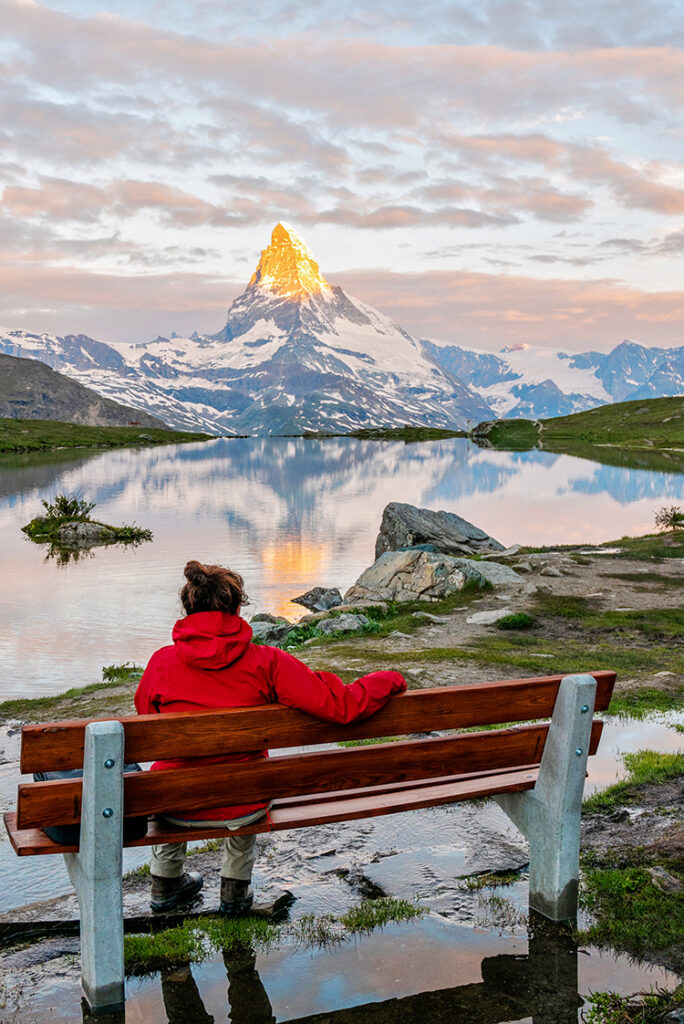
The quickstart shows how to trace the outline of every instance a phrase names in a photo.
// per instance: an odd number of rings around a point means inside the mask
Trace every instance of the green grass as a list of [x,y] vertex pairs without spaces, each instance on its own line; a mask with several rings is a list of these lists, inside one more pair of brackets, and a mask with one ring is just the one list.
[[523,612],[512,613],[496,621],[496,627],[501,630],[515,630],[528,629],[533,627],[538,624],[535,619],[527,613]]
[[130,684],[131,691],[142,675],[143,668],[128,663],[119,666],[111,665],[102,669],[103,682],[72,688],[58,695],[34,698],[16,698],[0,703],[0,722],[9,720],[32,721],[45,721],[52,717],[92,717],[102,709],[106,714],[106,708],[94,708],[89,698],[97,694],[107,695],[115,691],[120,703],[119,690],[122,685]]
[[152,445],[200,442],[212,439],[211,435],[138,426],[116,427],[86,426],[59,421],[0,418],[0,453],[43,451],[58,448],[91,448],[146,447]]
[[533,447],[538,444],[545,449],[553,450],[573,444],[582,444],[596,447],[608,445],[626,449],[684,449],[684,398],[679,396],[609,404],[575,414],[536,421],[521,419],[507,419],[479,425],[472,432],[473,438],[484,437],[493,446],[509,448]]
[[428,911],[414,903],[392,897],[377,900],[364,900],[338,917],[331,914],[317,915],[305,915],[291,923],[273,924],[263,919],[248,916],[236,918],[209,916],[185,921],[180,925],[151,934],[139,935],[125,935],[124,940],[124,959],[127,973],[145,973],[165,965],[203,961],[217,952],[239,945],[266,951],[280,942],[294,939],[300,945],[311,947],[325,946],[342,941],[349,935],[363,934],[393,922],[407,921],[423,915]]
[[585,1024],[663,1024],[668,1013],[676,1009],[684,1007],[684,983],[672,991],[658,990],[646,993],[641,992],[626,996],[613,992],[593,992],[587,997],[588,1011],[583,1011],[582,1017]]
[[682,577],[673,577],[660,573],[649,571],[637,572],[616,573],[606,574],[605,578],[610,579],[615,579],[630,583],[637,583],[650,590],[665,589],[680,589],[684,584]]
[[[317,622],[295,627],[279,642],[278,646],[297,648],[313,638],[319,646],[336,644],[336,653],[350,654],[359,653],[353,647],[342,647],[354,638],[371,635],[381,638],[395,631],[412,634],[424,626],[426,620],[414,617],[415,612],[439,616],[449,615],[457,609],[469,606],[474,597],[492,591],[492,585],[485,581],[468,580],[462,589],[441,600],[434,602],[413,601],[400,603],[390,602],[385,604],[386,609],[379,605],[360,605],[353,610],[364,615],[370,620],[369,624],[357,633],[328,636],[320,633]],[[346,613],[333,610],[330,617]]]
[[507,886],[516,882],[520,875],[520,870],[509,870],[497,873],[492,872],[469,876],[459,879],[459,888],[468,891],[479,891],[486,888],[490,888]]
[[637,752],[621,755],[628,772],[628,777],[587,798],[583,803],[583,811],[591,813],[608,813],[626,804],[639,803],[639,787],[648,784],[659,784],[684,776],[684,754],[674,753],[665,753],[648,750],[641,750]]
[[351,437],[364,440],[385,441],[402,441],[406,443],[410,443],[448,439],[456,437],[468,437],[467,432],[460,430],[455,431],[446,429],[405,425],[404,427],[388,428],[374,428],[360,429],[342,434],[321,432],[305,432],[302,436],[306,439],[325,439],[337,437]]
[[623,537],[617,540],[601,545],[601,547],[618,547],[622,550],[614,557],[636,561],[655,561],[673,558],[684,558],[684,533],[680,530],[655,534],[647,534],[637,537]]
[[640,867],[588,869],[583,875],[579,899],[580,905],[593,919],[591,924],[579,933],[579,941],[626,952],[632,956],[646,958],[679,948],[681,957],[681,939],[684,934],[684,893],[668,894],[661,892],[653,883],[646,870]]
[[684,707],[684,688],[670,688],[664,689],[649,687],[641,687],[621,691],[613,694],[608,710],[608,714],[638,719],[642,719],[647,715],[657,712],[681,711]]

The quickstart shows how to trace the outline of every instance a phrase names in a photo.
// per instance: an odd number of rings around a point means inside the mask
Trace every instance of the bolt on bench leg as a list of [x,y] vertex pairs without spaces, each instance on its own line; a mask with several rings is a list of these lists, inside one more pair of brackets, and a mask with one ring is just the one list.
[[83,988],[86,1001],[94,1012],[122,1010],[124,1003],[123,924],[122,884],[123,803],[124,730],[120,722],[98,722],[87,725],[85,738],[82,808],[79,853],[64,855],[69,875],[78,895],[80,914],[80,936]]
[[530,857],[529,906],[552,920],[561,921],[576,917],[579,868],[580,816],[597,682],[589,675],[572,675],[564,678],[561,682],[542,757],[537,783],[532,791],[499,795],[494,798],[529,841]]

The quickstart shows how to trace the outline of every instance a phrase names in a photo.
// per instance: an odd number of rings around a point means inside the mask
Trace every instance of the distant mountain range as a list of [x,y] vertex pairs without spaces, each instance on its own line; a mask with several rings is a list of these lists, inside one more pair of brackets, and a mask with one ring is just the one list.
[[306,245],[293,229],[278,223],[245,291],[230,306],[224,328],[215,335],[174,336],[136,345],[108,345],[84,335],[59,336],[0,329],[0,352],[40,361],[114,401],[157,416],[174,428],[226,433],[283,434],[322,431],[344,432],[360,428],[410,424],[438,427],[461,427],[495,417],[551,417],[584,410],[607,402],[674,395],[684,392],[684,348],[656,349],[625,342],[606,355],[594,351],[572,356],[557,350],[515,346],[493,354],[415,338],[383,314],[326,282]]
[[0,416],[12,419],[30,419],[53,420],[92,426],[121,426],[136,425],[159,428],[166,426],[161,420],[140,410],[122,405],[77,382],[64,374],[57,372],[36,359],[19,358],[0,353]]

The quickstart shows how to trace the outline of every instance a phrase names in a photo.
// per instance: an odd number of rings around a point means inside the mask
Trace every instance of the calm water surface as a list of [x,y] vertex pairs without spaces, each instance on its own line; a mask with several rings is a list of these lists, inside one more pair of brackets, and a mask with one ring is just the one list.
[[[585,460],[539,452],[515,453],[480,450],[462,439],[408,445],[343,439],[324,441],[254,438],[83,455],[28,456],[0,461],[0,697],[49,694],[99,679],[102,665],[132,661],[144,664],[156,647],[169,642],[170,628],[180,612],[177,594],[188,557],[231,565],[243,573],[254,612],[267,609],[298,617],[305,612],[289,600],[315,584],[347,588],[373,560],[374,543],[384,506],[392,500],[457,512],[508,545],[517,542],[541,544],[600,541],[651,530],[655,509],[684,497],[684,476],[604,466]],[[134,522],[154,530],[154,542],[136,548],[110,547],[63,567],[46,557],[46,548],[30,542],[19,529],[40,511],[40,501],[57,493],[78,494],[97,503],[96,516],[110,523]]]

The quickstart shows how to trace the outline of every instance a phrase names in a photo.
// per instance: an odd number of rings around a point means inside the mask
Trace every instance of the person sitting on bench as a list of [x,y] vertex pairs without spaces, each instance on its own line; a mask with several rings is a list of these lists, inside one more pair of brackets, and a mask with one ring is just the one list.
[[[226,567],[189,561],[184,570],[186,582],[179,593],[186,615],[173,626],[173,644],[153,653],[134,696],[137,713],[193,712],[203,708],[245,707],[277,702],[327,721],[346,723],[373,715],[392,695],[406,691],[405,679],[396,671],[375,671],[347,685],[333,672],[315,672],[283,649],[253,644],[251,627],[240,615],[240,607],[247,603],[242,576]],[[151,909],[161,912],[193,899],[203,886],[200,873],[185,871],[186,842],[152,846],[151,873]],[[220,912],[232,916],[251,909],[254,896],[250,884],[255,855],[256,835],[252,834],[225,838],[221,876]],[[269,802],[167,813],[163,818],[179,826],[235,829],[251,824],[267,814]],[[153,769],[207,765],[268,757],[268,751],[155,762]]]

